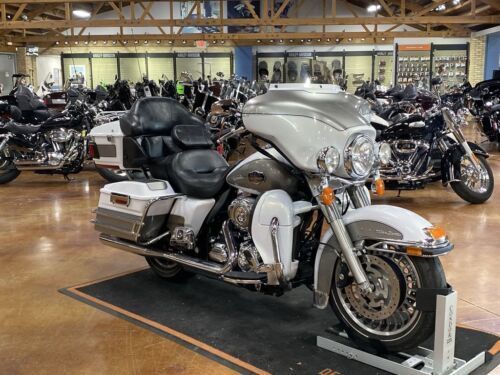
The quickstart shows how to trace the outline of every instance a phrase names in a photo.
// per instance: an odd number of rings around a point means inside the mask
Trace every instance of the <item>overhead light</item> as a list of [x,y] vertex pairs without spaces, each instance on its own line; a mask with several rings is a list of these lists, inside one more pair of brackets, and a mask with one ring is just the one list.
[[103,44],[107,44],[107,40],[105,40],[104,39]]
[[290,39],[289,42],[292,43],[295,41],[292,39]]
[[303,43],[304,41],[304,39],[299,40]]
[[446,9],[446,5],[444,4],[440,4],[439,6],[434,9],[437,11],[444,11]]
[[146,40],[145,39],[144,44],[148,44],[148,40]]
[[223,44],[226,42],[223,40],[221,40],[220,43]]
[[387,39],[384,37],[382,37],[381,40],[384,41]]
[[56,41],[55,44],[58,45],[61,43],[58,41]]
[[169,44],[173,44],[173,41],[171,40],[168,41]]
[[261,40],[259,39],[258,38],[257,43],[261,43]]
[[215,44],[218,42],[215,40],[213,40],[212,43]]
[[97,43],[97,41],[93,41],[93,44],[96,45]]
[[10,46],[14,45],[13,44],[13,42],[11,41],[7,41],[7,45]]
[[362,41],[365,41],[365,38],[361,38]]
[[334,40],[338,43],[340,40],[341,39],[337,38]]
[[84,44],[87,45],[89,44],[89,41],[84,41]]
[[162,42],[159,40],[157,40],[156,43],[159,44]]
[[91,14],[91,12],[85,9],[74,9],[72,12],[73,15],[78,18],[90,18]]
[[270,39],[270,43],[274,43],[274,39]]
[[321,39],[317,39],[318,42],[321,42]]
[[74,44],[77,45],[80,43],[77,41],[75,41]]
[[459,5],[460,4],[460,0],[454,0],[452,1],[453,5]]
[[186,44],[187,43],[185,39],[184,41],[183,39],[182,44]]
[[332,40],[329,38],[326,39],[328,43],[329,42]]
[[280,38],[279,43],[283,43],[283,39],[281,39]]
[[125,40],[121,42],[124,44],[127,44],[128,42],[129,41]]
[[68,45],[68,41],[65,41],[64,44],[67,45]]
[[115,45],[117,43],[114,39],[114,41],[112,41],[112,44]]
[[348,38],[348,41],[351,42],[352,40],[352,38]]
[[136,40],[135,39],[134,44],[138,44],[139,42],[140,41]]
[[311,39],[307,39],[307,42],[310,43],[311,41]]
[[367,7],[367,11],[371,13],[376,12],[381,9],[381,5],[377,4],[372,4]]

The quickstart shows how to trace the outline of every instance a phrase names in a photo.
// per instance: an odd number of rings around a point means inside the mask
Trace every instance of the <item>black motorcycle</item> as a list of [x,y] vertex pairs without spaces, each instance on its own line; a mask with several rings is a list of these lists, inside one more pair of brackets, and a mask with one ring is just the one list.
[[470,112],[477,117],[479,126],[482,133],[492,142],[500,142],[500,80],[488,80],[480,82],[473,88],[469,84],[470,89],[466,92],[469,106]]
[[[387,189],[400,190],[408,190],[422,188],[428,183],[441,180],[444,186],[450,184],[452,188],[462,199],[475,204],[482,203],[489,199],[493,191],[494,185],[494,179],[492,171],[487,161],[488,153],[476,144],[467,141],[460,127],[459,117],[438,98],[439,104],[422,114],[415,114],[401,120],[388,127],[379,134],[380,149],[380,177],[384,180]],[[434,86],[439,84],[439,80],[433,80]]]
[[77,101],[74,105],[38,125],[18,123],[13,121],[8,121],[0,124],[0,184],[4,184],[14,180],[23,171],[29,170],[42,174],[62,174],[67,180],[69,174],[75,174],[82,170],[84,161],[87,155],[87,132],[91,129],[96,113],[95,109],[83,102]]

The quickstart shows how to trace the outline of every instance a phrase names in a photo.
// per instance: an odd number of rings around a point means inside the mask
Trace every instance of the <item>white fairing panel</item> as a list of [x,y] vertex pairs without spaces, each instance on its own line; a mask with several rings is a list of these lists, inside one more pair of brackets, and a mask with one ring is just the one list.
[[[197,199],[184,196],[176,200],[170,213],[168,224],[169,228],[171,227],[171,221],[175,220],[175,217],[182,217],[184,220],[184,226],[191,227],[195,235],[197,235],[206,217],[214,205],[215,203],[215,199]],[[172,224],[172,226],[176,226],[176,224]]]
[[[94,159],[95,165],[117,166],[120,169],[125,169],[123,165],[123,138],[124,136],[121,130],[119,121],[115,121],[94,127],[89,134],[93,138],[98,150],[100,157]],[[106,148],[108,152],[104,151]],[[114,147],[114,154],[113,150]]]
[[294,224],[299,224],[294,219],[294,205],[289,195],[284,190],[272,190],[262,194],[256,204],[252,219],[251,234],[255,245],[262,259],[265,264],[274,264],[275,260],[273,252],[273,245],[270,225],[273,218],[277,218],[279,222],[278,237],[280,256],[281,261],[283,265],[284,275],[287,280],[292,280],[297,271],[298,262],[292,262],[293,236]]
[[[349,139],[356,134],[363,134],[375,140],[375,129],[362,123],[358,126],[354,126],[341,131],[314,118],[305,116],[254,114],[244,115],[243,118],[246,128],[252,132],[263,136],[283,151],[296,167],[308,171],[315,172],[318,170],[317,163],[317,156],[319,151],[324,147],[333,146],[340,152],[340,165],[343,165],[343,151]],[[350,176],[338,173],[345,178]]]

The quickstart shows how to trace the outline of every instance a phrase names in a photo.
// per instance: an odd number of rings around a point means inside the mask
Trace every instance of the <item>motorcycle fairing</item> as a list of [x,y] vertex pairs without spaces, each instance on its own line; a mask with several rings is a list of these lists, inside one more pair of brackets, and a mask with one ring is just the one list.
[[[460,144],[453,144],[446,151],[442,158],[441,163],[441,175],[442,183],[446,183],[454,181],[461,181],[460,170],[460,162],[464,154],[464,150]],[[467,141],[468,144],[474,154],[482,156],[488,159],[489,154],[480,146],[475,143]]]
[[[425,230],[433,225],[422,217],[411,211],[399,207],[386,205],[373,205],[349,211],[342,218],[354,243],[365,240],[373,240],[381,242],[395,243],[403,247],[416,246],[422,249],[424,258],[442,255],[452,250],[453,246],[447,239],[435,242]],[[321,243],[316,254],[314,274],[314,306],[321,309],[327,307],[333,275],[333,270],[338,256],[340,248],[331,228],[321,237]],[[396,250],[384,249],[384,251],[394,251]]]

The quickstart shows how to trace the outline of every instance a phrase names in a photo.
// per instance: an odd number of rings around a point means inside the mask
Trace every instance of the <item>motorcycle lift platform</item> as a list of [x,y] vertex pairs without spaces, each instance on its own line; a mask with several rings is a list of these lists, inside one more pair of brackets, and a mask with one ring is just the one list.
[[481,352],[468,361],[454,357],[455,346],[457,295],[456,290],[448,294],[436,296],[436,311],[434,345],[434,350],[419,347],[410,352],[401,352],[389,357],[370,353],[354,347],[339,341],[349,341],[346,332],[332,332],[338,336],[338,340],[317,336],[317,346],[348,358],[398,375],[467,375],[485,363],[485,351]]

